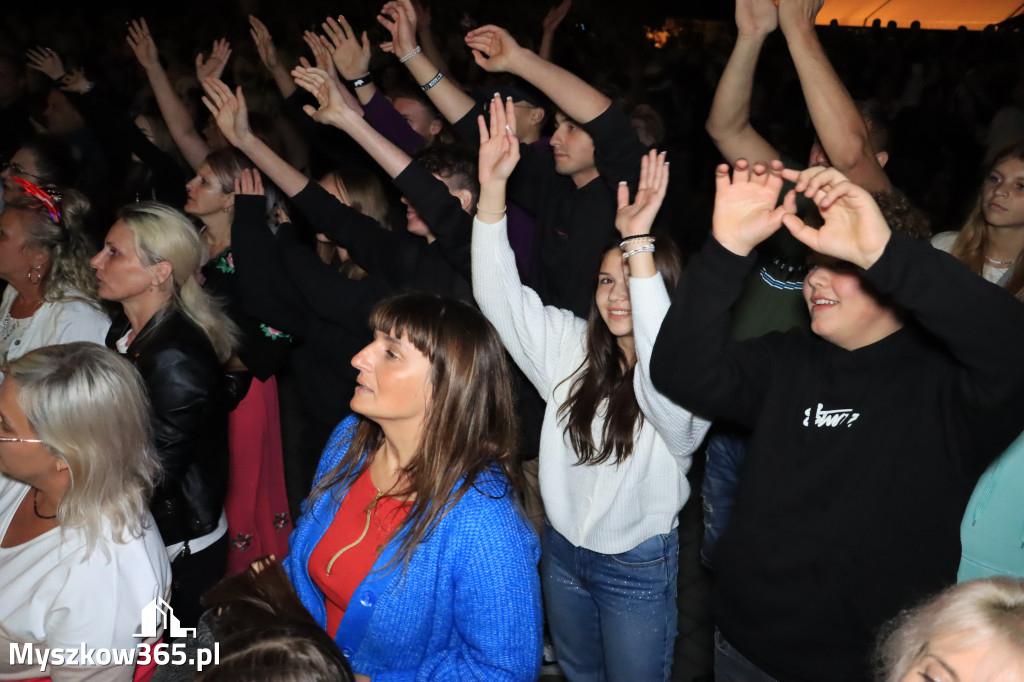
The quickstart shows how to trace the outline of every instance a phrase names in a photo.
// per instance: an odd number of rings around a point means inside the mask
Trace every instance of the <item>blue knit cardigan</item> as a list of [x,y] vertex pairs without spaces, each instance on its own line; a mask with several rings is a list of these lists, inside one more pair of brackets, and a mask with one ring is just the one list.
[[[354,594],[334,638],[356,673],[369,675],[374,682],[442,680],[533,681],[538,675],[541,655],[542,615],[537,565],[540,552],[536,535],[520,515],[507,481],[499,474],[482,475],[417,548],[405,572],[399,559],[393,569],[380,571],[395,554],[401,538],[392,538]],[[327,627],[323,593],[308,574],[309,556],[334,519],[344,495],[329,494],[303,504],[303,513],[290,537],[290,552],[283,564],[300,599],[321,627]],[[341,423],[332,434],[318,467],[316,481],[329,473],[346,453],[358,422],[354,415]]]

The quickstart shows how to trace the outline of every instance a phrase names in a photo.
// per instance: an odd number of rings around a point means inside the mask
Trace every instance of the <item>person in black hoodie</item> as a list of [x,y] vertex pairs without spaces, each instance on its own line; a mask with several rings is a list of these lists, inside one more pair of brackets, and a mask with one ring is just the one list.
[[[716,549],[716,680],[870,680],[870,651],[879,627],[903,608],[955,581],[960,552],[959,525],[969,496],[983,469],[1024,427],[1024,310],[1008,293],[986,284],[949,256],[891,229],[871,196],[834,169],[813,168],[801,173],[737,161],[731,182],[727,165],[718,166],[713,237],[693,260],[656,341],[651,369],[656,387],[696,413],[712,418],[725,417],[754,428],[732,519]],[[783,224],[815,253],[804,287],[814,335],[796,331],[738,343],[728,340],[729,311],[755,258],[753,249]],[[796,190],[815,200],[826,222],[819,231],[806,226],[795,215],[795,192],[776,208],[783,178],[796,181]]]

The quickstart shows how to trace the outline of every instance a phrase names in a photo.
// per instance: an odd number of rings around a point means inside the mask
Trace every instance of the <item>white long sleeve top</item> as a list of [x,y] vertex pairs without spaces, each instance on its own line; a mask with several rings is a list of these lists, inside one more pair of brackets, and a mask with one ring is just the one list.
[[[576,465],[577,456],[558,418],[558,410],[567,400],[573,377],[586,359],[586,323],[567,310],[544,306],[535,292],[521,284],[506,233],[506,220],[486,225],[475,218],[472,245],[473,293],[482,311],[497,330],[508,352],[546,401],[539,452],[539,474],[541,493],[550,524],[573,544],[605,555],[626,552],[653,536],[667,533],[676,527],[678,514],[691,492],[686,477],[693,451],[700,445],[710,424],[679,406],[653,388],[649,369],[650,358],[659,327],[671,303],[661,274],[646,278],[629,278],[637,364],[633,381],[638,403],[645,419],[638,430],[633,454],[620,464]],[[600,447],[606,403],[599,409],[593,425],[594,442]]]

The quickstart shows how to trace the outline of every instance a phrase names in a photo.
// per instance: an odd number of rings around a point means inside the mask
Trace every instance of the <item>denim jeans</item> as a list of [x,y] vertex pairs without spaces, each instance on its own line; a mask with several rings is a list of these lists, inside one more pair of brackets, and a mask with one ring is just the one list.
[[546,615],[559,664],[569,682],[668,681],[671,674],[678,615],[676,600],[679,546],[677,532],[652,537],[627,552],[613,555],[602,554],[574,546],[546,523],[542,538],[541,575]]
[[715,649],[714,668],[715,682],[778,682],[775,678],[764,672],[735,649],[716,627],[714,635]]
[[705,473],[701,491],[703,501],[704,521],[704,533],[701,549],[701,561],[706,567],[713,568],[714,546],[728,522],[735,502],[739,473],[747,453],[747,437],[741,431],[723,430],[716,431],[708,438]]

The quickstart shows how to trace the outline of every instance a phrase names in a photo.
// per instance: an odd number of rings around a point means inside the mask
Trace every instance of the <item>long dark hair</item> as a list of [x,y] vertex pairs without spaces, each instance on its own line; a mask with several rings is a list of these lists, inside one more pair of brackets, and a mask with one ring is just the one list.
[[[594,297],[589,314],[586,341],[586,357],[573,376],[568,398],[559,408],[558,417],[565,420],[565,431],[576,453],[578,465],[601,465],[613,457],[617,465],[628,458],[633,452],[636,428],[644,419],[637,402],[633,386],[635,363],[629,362],[601,315]],[[654,257],[657,270],[661,274],[670,293],[674,292],[682,271],[681,258],[670,238],[659,235]],[[593,439],[593,422],[604,400],[608,405],[603,410],[605,415],[601,436],[601,446],[599,450]],[[617,242],[602,253],[602,261],[610,251],[620,251]]]
[[[505,494],[513,494],[518,487],[520,474],[514,463],[517,429],[509,368],[498,334],[480,312],[466,303],[427,294],[407,294],[381,301],[370,314],[370,326],[397,338],[404,337],[430,360],[432,395],[422,426],[419,447],[403,474],[404,486],[392,494],[396,497],[416,495],[409,512],[394,534],[404,536],[396,556],[407,565],[419,543],[424,541],[447,513],[486,471],[499,469],[510,482]],[[384,445],[384,434],[379,425],[368,419],[360,419],[343,460],[313,488],[312,501],[327,493],[338,494],[368,469],[375,453]]]

